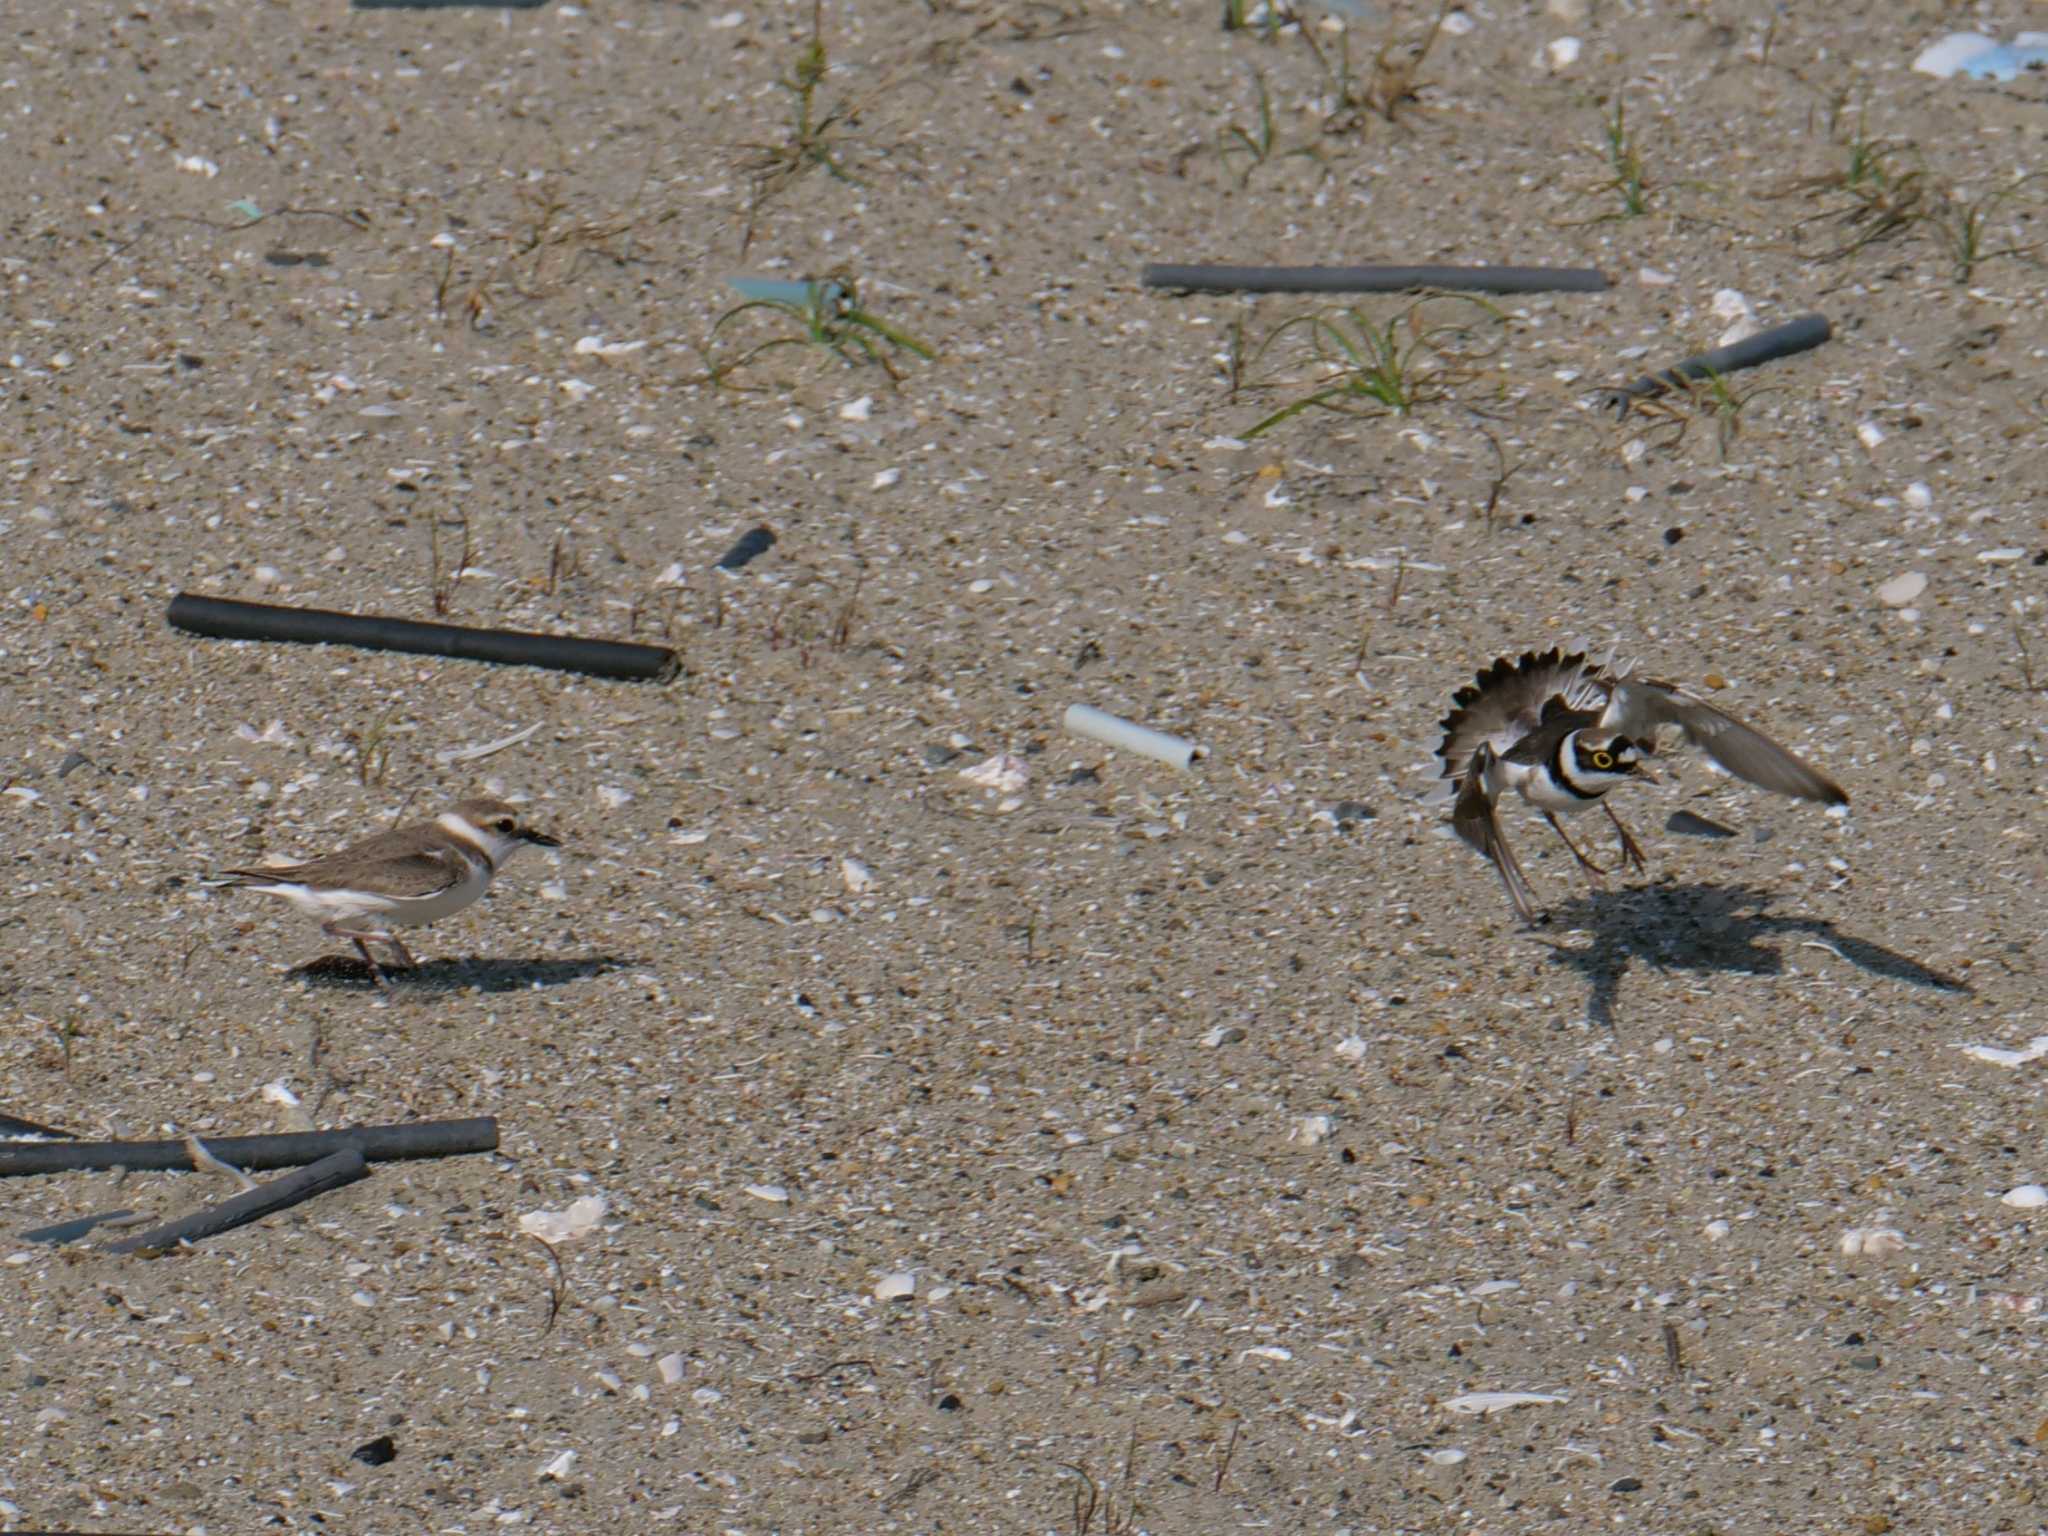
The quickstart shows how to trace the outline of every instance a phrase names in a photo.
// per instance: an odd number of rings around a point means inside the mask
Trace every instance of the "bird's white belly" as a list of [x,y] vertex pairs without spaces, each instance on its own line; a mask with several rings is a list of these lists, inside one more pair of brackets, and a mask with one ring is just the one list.
[[490,884],[490,872],[471,864],[462,879],[442,891],[423,897],[395,897],[364,889],[333,889],[286,882],[251,888],[284,897],[300,910],[319,921],[356,922],[366,919],[377,928],[411,927],[430,923],[463,910],[482,896]]
[[1573,794],[1555,782],[1546,769],[1511,763],[1497,759],[1493,766],[1494,783],[1489,786],[1497,799],[1507,793],[1514,793],[1536,809],[1554,814],[1576,814],[1590,809],[1599,802]]

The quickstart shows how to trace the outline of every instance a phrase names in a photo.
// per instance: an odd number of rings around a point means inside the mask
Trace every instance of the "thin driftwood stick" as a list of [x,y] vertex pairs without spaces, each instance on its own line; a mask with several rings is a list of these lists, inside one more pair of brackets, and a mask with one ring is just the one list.
[[124,1254],[147,1250],[162,1250],[223,1233],[366,1177],[369,1169],[359,1148],[349,1147],[224,1202],[203,1209],[110,1246],[109,1252]]
[[1684,359],[1673,367],[1639,378],[1631,384],[1605,392],[1605,402],[1624,414],[1631,400],[1653,397],[1697,379],[1725,374],[1796,354],[1820,345],[1831,339],[1831,325],[1825,316],[1813,313],[1757,333],[1741,341]]
[[397,618],[278,606],[180,593],[169,603],[167,623],[184,632],[225,639],[352,646],[577,672],[601,677],[668,682],[680,671],[681,658],[671,649],[640,644],[413,621]]
[[74,1139],[73,1133],[44,1126],[34,1122],[0,1112],[0,1138],[33,1137],[44,1137],[56,1139]]
[[1145,267],[1141,279],[1146,287],[1215,292],[1290,292],[1313,293],[1394,292],[1429,289],[1510,294],[1559,291],[1596,292],[1609,288],[1608,278],[1596,269],[1492,266],[1433,266],[1427,265],[1334,267],[1225,266],[1153,264]]
[[[438,1157],[492,1151],[498,1147],[497,1121],[487,1118],[362,1127],[335,1131],[214,1139],[206,1144],[215,1155],[242,1169],[269,1169],[304,1165],[351,1146],[370,1162]],[[121,1167],[141,1171],[192,1171],[193,1161],[182,1139],[144,1142],[0,1143],[0,1177]]]

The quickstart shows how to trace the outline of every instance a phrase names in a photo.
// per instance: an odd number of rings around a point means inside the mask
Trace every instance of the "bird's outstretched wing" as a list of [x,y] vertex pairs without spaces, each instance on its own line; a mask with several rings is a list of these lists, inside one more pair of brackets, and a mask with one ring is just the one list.
[[1532,926],[1541,920],[1524,873],[1500,825],[1493,793],[1488,784],[1488,769],[1495,755],[1491,747],[1482,743],[1471,756],[1453,811],[1453,828],[1459,837],[1496,866],[1518,915]]
[[1818,769],[1753,728],[1675,685],[1648,679],[1624,679],[1613,682],[1601,726],[1644,741],[1653,741],[1658,726],[1677,725],[1691,742],[1732,775],[1777,793],[1832,805],[1848,803],[1847,793]]

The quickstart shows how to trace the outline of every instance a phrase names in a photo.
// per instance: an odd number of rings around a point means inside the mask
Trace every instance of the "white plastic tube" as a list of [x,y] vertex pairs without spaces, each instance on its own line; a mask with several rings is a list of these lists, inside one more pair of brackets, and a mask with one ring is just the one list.
[[1184,739],[1132,723],[1085,704],[1072,704],[1065,712],[1063,722],[1066,732],[1166,763],[1178,769],[1187,769],[1197,751],[1195,744]]

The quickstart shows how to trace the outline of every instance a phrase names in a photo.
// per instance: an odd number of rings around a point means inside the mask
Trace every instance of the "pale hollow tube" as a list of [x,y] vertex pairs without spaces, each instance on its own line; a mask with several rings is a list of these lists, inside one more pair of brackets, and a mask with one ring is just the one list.
[[1195,744],[1184,739],[1132,723],[1085,704],[1073,704],[1064,712],[1063,725],[1069,733],[1160,761],[1179,769],[1189,766],[1197,750]]

